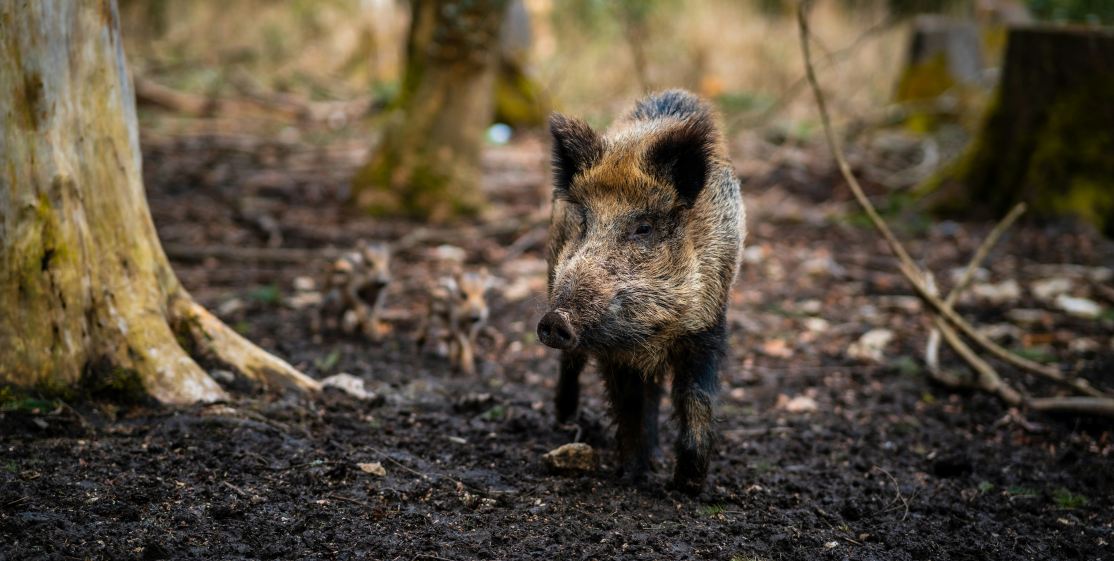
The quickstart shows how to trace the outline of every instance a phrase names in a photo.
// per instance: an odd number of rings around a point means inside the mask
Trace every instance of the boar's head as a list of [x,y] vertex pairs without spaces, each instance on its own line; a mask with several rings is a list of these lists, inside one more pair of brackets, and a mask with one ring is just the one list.
[[554,208],[550,233],[549,310],[537,326],[541,342],[553,348],[639,352],[656,348],[681,331],[698,329],[723,309],[726,287],[734,276],[739,206],[736,198],[725,197],[724,181],[738,191],[710,111],[657,115],[644,119],[641,107],[602,136],[582,121],[555,114],[549,122],[553,138]]

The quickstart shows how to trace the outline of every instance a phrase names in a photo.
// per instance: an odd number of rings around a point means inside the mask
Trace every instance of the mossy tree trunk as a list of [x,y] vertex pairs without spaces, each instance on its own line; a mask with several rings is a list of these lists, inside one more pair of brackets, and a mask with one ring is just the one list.
[[941,16],[924,16],[916,17],[913,24],[907,64],[898,82],[894,99],[899,102],[931,99],[947,93],[962,93],[952,91],[958,88],[980,88],[983,82],[984,63],[979,29],[974,22]]
[[1037,214],[1074,214],[1082,216],[1108,235],[1114,235],[1114,30],[1079,27],[1024,27],[1010,30],[1001,83],[982,130],[967,154],[952,173],[964,186],[958,197],[949,197],[948,204],[974,206],[1001,214],[1018,201],[1026,201]]
[[515,127],[539,127],[544,125],[550,109],[550,103],[541,85],[529,71],[530,50],[533,42],[533,31],[529,15],[524,0],[510,0],[500,39],[500,55],[495,79],[494,120]]
[[368,162],[353,179],[353,198],[359,207],[376,214],[402,214],[442,221],[457,215],[475,212],[483,205],[480,190],[482,144],[485,128],[491,121],[493,106],[493,83],[499,52],[499,36],[507,5],[507,0],[413,0],[412,19],[408,36],[406,69],[392,122],[387,124],[381,141]]
[[66,0],[39,0],[0,4],[0,198],[0,383],[61,395],[85,383],[149,395],[166,404],[219,400],[226,395],[182,346],[233,369],[260,385],[315,390],[319,384],[240,337],[193,302],[176,278],[159,243],[144,194],[134,96],[126,69],[115,2],[74,2]]

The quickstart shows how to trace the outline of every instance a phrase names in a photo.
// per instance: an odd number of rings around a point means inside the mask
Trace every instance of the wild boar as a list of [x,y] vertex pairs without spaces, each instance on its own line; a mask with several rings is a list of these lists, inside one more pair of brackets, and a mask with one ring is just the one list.
[[448,277],[444,277],[432,291],[429,314],[419,334],[417,341],[419,349],[425,345],[435,330],[444,329],[437,337],[440,354],[448,353],[453,370],[469,375],[475,373],[475,349],[477,336],[485,326],[489,315],[486,294],[492,283],[492,278],[485,268],[474,272],[457,272]]
[[694,94],[673,89],[644,98],[604,134],[599,134],[583,121],[558,114],[551,116],[554,180],[553,205],[547,250],[549,311],[538,322],[538,337],[545,345],[561,350],[556,406],[559,423],[574,418],[579,403],[579,375],[590,358],[595,360],[604,380],[615,422],[623,476],[639,481],[650,467],[658,438],[658,418],[663,382],[672,377],[673,416],[678,426],[673,483],[679,489],[698,493],[704,484],[714,443],[713,410],[719,372],[727,350],[726,314],[729,292],[737,271],[745,235],[745,212],[740,190],[712,109]]
[[379,341],[386,330],[380,318],[387,289],[391,280],[390,269],[390,250],[386,244],[360,241],[356,250],[347,252],[332,262],[326,270],[323,286],[324,296],[313,325],[314,331],[320,331],[324,327],[335,329],[339,326],[342,332],[353,335],[358,330],[372,341]]

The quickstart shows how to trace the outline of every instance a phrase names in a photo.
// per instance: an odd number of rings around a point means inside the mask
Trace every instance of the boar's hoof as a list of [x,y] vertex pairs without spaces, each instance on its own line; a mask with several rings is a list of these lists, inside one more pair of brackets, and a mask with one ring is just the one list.
[[540,341],[547,346],[558,349],[567,350],[574,348],[578,341],[575,331],[564,313],[552,311],[545,314],[538,324],[537,331]]
[[675,473],[673,479],[670,484],[670,487],[676,490],[692,496],[697,496],[702,492],[704,485],[704,476],[687,476]]

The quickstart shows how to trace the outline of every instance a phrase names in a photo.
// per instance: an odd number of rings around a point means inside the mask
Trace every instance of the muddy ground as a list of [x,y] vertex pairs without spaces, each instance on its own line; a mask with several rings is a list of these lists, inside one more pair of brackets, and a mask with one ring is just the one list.
[[[361,144],[314,148],[294,142],[221,136],[145,137],[145,173],[154,220],[184,285],[229,324],[317,378],[345,371],[363,379],[376,396],[364,401],[332,390],[317,399],[257,395],[241,387],[234,402],[173,410],[145,405],[32,403],[0,412],[0,559],[648,559],[1097,560],[1114,558],[1114,442],[1110,423],[1010,410],[986,395],[952,391],[928,382],[920,362],[927,334],[920,307],[880,243],[849,205],[823,158],[784,158],[770,165],[741,164],[752,222],[747,258],[731,301],[732,356],[723,375],[718,424],[721,438],[705,492],[694,498],[666,488],[673,459],[668,445],[652,480],[637,488],[618,483],[601,383],[587,374],[580,427],[555,427],[551,402],[557,358],[532,335],[542,308],[545,151],[540,141],[528,138],[487,153],[489,214],[482,220],[449,229],[344,214],[345,179],[365,154]],[[1102,266],[1114,264],[1112,244],[1072,224],[1028,224],[1015,229],[991,256],[986,277],[960,307],[1003,344],[1114,390],[1114,306]],[[330,251],[362,237],[398,243],[388,307],[391,333],[380,346],[338,335],[313,336],[295,278],[316,275]],[[443,359],[415,348],[414,335],[425,311],[427,284],[451,250],[434,249],[446,242],[462,249],[469,266],[486,265],[501,281],[489,296],[496,335],[482,340],[478,375],[453,375]],[[912,253],[947,286],[990,227],[982,223],[927,222],[916,214],[896,219]],[[602,450],[602,467],[591,474],[551,474],[541,465],[541,454],[576,437]],[[1032,283],[1063,278],[1061,290],[1106,306],[1099,320],[1070,317]],[[878,361],[850,356],[848,346],[875,327],[895,333]],[[1051,394],[1057,390],[1002,366],[1004,376],[1036,393]],[[386,475],[367,473],[358,465],[377,462]],[[960,369],[957,359],[944,353],[945,367]],[[675,434],[666,422],[664,443]]]

